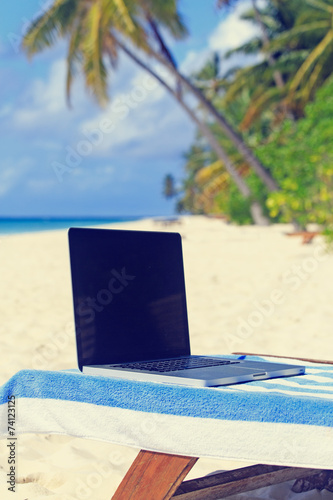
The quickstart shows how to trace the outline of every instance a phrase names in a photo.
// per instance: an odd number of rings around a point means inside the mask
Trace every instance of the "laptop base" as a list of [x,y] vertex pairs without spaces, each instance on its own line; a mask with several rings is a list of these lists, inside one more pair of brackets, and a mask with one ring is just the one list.
[[275,363],[240,360],[237,364],[230,364],[223,366],[213,366],[165,372],[166,373],[141,370],[130,370],[108,365],[99,365],[83,366],[83,373],[95,376],[99,376],[131,380],[173,384],[200,387],[209,387],[229,385],[260,380],[282,377],[301,375],[305,373],[305,368],[301,366]]

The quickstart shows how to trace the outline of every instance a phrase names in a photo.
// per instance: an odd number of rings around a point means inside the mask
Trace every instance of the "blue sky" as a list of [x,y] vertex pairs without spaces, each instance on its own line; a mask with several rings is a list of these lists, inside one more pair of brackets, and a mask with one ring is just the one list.
[[[174,202],[165,200],[162,195],[162,183],[166,173],[171,173],[178,179],[182,179],[184,163],[183,156],[194,138],[195,129],[185,114],[165,92],[124,56],[120,57],[119,68],[110,77],[111,104],[104,110],[100,109],[88,95],[80,78],[73,85],[72,109],[67,108],[65,96],[66,44],[60,41],[55,47],[36,56],[29,62],[18,46],[28,22],[52,1],[26,0],[22,3],[7,1],[3,8],[0,38],[0,216],[80,216],[163,215],[173,213]],[[191,34],[183,42],[172,42],[172,49],[182,70],[187,73],[199,68],[213,49],[221,52],[244,41],[254,33],[253,28],[239,20],[239,12],[245,7],[242,1],[227,17],[216,9],[214,0],[180,0],[179,6]]]

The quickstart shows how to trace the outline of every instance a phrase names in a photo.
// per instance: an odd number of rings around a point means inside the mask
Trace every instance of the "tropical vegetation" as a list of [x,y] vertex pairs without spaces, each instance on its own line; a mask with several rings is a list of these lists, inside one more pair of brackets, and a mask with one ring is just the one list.
[[[23,39],[22,47],[30,57],[64,39],[67,44],[67,96],[69,104],[73,81],[78,73],[83,75],[89,92],[102,107],[109,101],[110,75],[116,70],[120,52],[124,53],[136,64],[159,82],[197,126],[197,138],[185,157],[185,178],[178,184],[169,174],[165,180],[164,193],[167,198],[176,198],[176,207],[180,212],[221,214],[235,222],[265,224],[270,221],[290,221],[303,228],[312,221],[327,227],[331,224],[328,212],[331,202],[330,153],[324,129],[314,119],[325,122],[320,111],[330,90],[333,56],[333,0],[268,0],[263,4],[253,0],[251,8],[242,17],[258,27],[258,35],[248,42],[226,54],[214,54],[198,74],[188,77],[182,73],[166,40],[179,40],[187,35],[187,28],[179,9],[179,0],[53,0],[52,4],[32,23]],[[234,66],[226,73],[221,73],[221,60],[229,58],[235,62],[237,54],[252,55],[256,62],[249,65]],[[217,7],[225,9],[241,1],[215,0]],[[318,131],[302,149],[302,140],[312,134],[313,125]]]
[[[225,54],[224,58],[235,58],[235,54],[249,54],[256,57],[257,63],[241,67],[233,66],[226,75],[220,73],[221,55],[215,53],[198,74],[193,75],[193,79],[215,106],[241,135],[244,142],[250,145],[275,182],[278,189],[270,190],[226,135],[211,122],[210,127],[232,161],[238,173],[245,179],[253,194],[272,221],[293,222],[296,227],[304,229],[311,222],[317,223],[327,231],[333,230],[332,211],[332,192],[333,147],[329,138],[333,128],[332,78],[333,62],[333,0],[267,0],[264,8],[259,9],[256,0],[252,0],[252,8],[243,15],[244,19],[258,26],[258,35],[247,43]],[[240,223],[251,223],[249,200],[236,190],[223,162],[218,158],[199,131],[195,142],[185,156],[185,178],[178,185],[174,179],[173,193],[177,200],[176,207],[181,212],[223,214],[230,220]]]
[[[245,159],[247,163],[262,180],[269,190],[275,191],[278,187],[268,170],[261,164],[252,151],[222,114],[188,78],[180,72],[174,57],[165,40],[164,32],[178,40],[186,35],[187,31],[178,9],[178,0],[97,0],[93,2],[86,0],[54,0],[53,4],[32,23],[23,40],[23,49],[31,56],[53,45],[60,39],[65,39],[68,44],[67,67],[67,94],[69,99],[73,78],[79,70],[84,75],[87,87],[102,106],[108,99],[108,74],[116,69],[119,52],[123,52],[152,76],[176,99],[178,103],[196,124],[214,152],[224,165],[240,193],[248,200],[253,219],[258,223],[267,223],[261,205],[243,177],[239,173],[215,136],[202,118],[187,102],[185,94],[189,93],[213,116],[216,123],[223,131]],[[156,69],[156,63],[165,68],[173,76],[174,83],[170,85],[170,78],[161,76],[161,72]],[[218,2],[228,4],[227,0]],[[105,63],[107,57],[110,64]]]

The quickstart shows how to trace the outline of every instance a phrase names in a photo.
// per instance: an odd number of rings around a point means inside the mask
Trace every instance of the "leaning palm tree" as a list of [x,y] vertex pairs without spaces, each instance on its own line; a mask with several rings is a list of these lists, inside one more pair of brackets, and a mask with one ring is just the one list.
[[[85,77],[86,84],[100,104],[105,104],[108,99],[108,70],[104,56],[107,55],[112,67],[116,67],[119,51],[126,53],[133,61],[155,78],[177,101],[184,110],[198,126],[200,130],[223,163],[244,197],[252,199],[253,195],[245,181],[236,169],[208,126],[185,101],[182,88],[191,92],[212,115],[246,158],[248,162],[264,180],[271,191],[278,188],[267,170],[261,165],[240,137],[207,99],[178,69],[174,59],[161,34],[160,26],[165,27],[176,39],[186,35],[186,28],[177,10],[177,0],[55,0],[51,7],[32,23],[23,40],[23,47],[30,56],[52,45],[60,38],[68,39],[67,72],[67,96],[69,100],[72,81],[78,69],[82,70]],[[175,76],[175,85],[168,84],[168,79],[163,79],[155,68],[148,62],[145,54],[167,68]],[[260,205],[256,200],[252,200],[252,213],[255,223],[267,223],[262,213]]]

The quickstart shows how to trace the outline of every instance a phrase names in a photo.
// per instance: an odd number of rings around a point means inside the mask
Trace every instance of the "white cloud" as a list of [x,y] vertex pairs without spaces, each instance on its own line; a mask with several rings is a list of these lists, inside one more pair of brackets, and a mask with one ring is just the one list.
[[52,64],[48,79],[46,82],[39,80],[35,81],[32,87],[32,91],[31,91],[33,103],[38,105],[38,107],[43,107],[44,111],[48,113],[58,113],[66,109],[65,95],[66,67],[66,62],[62,59],[61,60],[57,60]]
[[186,56],[185,60],[181,63],[181,71],[186,74],[196,73],[202,68],[208,59],[212,52],[210,48],[206,48],[200,51],[189,51]]
[[245,43],[255,36],[259,34],[259,30],[257,26],[248,21],[241,19],[242,14],[251,8],[251,2],[246,1],[238,4],[232,12],[223,20],[220,23],[211,35],[208,41],[210,49],[222,53],[226,52],[226,51],[237,47]]
[[89,99],[84,89],[82,79],[78,78],[73,85],[72,93],[75,106],[71,109],[67,106],[66,99],[66,62],[64,58],[56,60],[52,63],[47,77],[43,79],[42,78],[34,79],[29,86],[24,96],[21,96],[12,115],[12,121],[13,125],[21,130],[25,130],[30,131],[35,130],[42,131],[53,129],[57,135],[63,133],[66,128],[69,129],[71,125],[79,115],[86,112],[89,106]]
[[113,186],[115,183],[115,176],[116,170],[112,165],[100,166],[95,166],[92,168],[87,162],[83,162],[80,166],[76,168],[65,177],[64,176],[64,181],[69,182],[74,187],[76,193],[88,192],[90,193],[95,192],[97,193],[108,185]]
[[39,150],[54,151],[59,151],[59,143],[56,141],[51,139],[47,139],[39,140],[38,139],[34,141],[34,145],[35,147],[41,149]]
[[6,195],[18,181],[22,178],[22,174],[25,174],[29,170],[33,163],[31,159],[27,158],[24,158],[14,163],[16,164],[14,165],[10,162],[3,161],[0,168],[0,197]]
[[[161,117],[167,114],[174,115],[173,124],[177,128],[177,120],[181,122],[184,128],[189,123],[183,115],[174,113],[174,109],[178,109],[177,104],[171,100],[166,98],[166,91],[155,79],[131,61],[128,57],[122,56],[119,62],[119,71],[110,76],[110,89],[111,101],[105,110],[93,105],[91,100],[85,91],[82,81],[77,82],[75,90],[75,102],[70,110],[66,106],[65,95],[66,63],[64,59],[59,59],[53,62],[48,75],[45,79],[35,79],[30,86],[23,100],[23,105],[16,106],[12,113],[12,122],[15,129],[26,132],[32,136],[35,147],[46,144],[41,148],[56,151],[58,143],[58,149],[65,151],[68,146],[75,148],[80,142],[88,140],[93,143],[93,149],[91,157],[105,157],[117,148],[117,152],[127,143],[137,143],[141,140],[146,144],[150,138],[148,153],[155,152],[154,143],[154,135],[158,136],[161,125]],[[169,84],[174,84],[173,77],[156,65],[154,69],[158,71]],[[91,137],[95,130],[103,131],[103,137],[101,141],[95,136],[96,145]],[[104,132],[104,125],[107,121],[112,122],[113,128],[111,132]],[[171,128],[168,134],[172,134]]]
[[39,79],[33,81],[27,92],[25,99],[25,103],[13,113],[13,121],[16,126],[24,129],[34,127],[42,124],[53,115],[58,115],[66,109],[65,98],[65,79],[66,69],[64,60],[58,60],[53,63],[47,81]]
[[[54,61],[46,77],[33,80],[21,102],[16,103],[12,111],[14,130],[23,134],[29,141],[29,147],[38,152],[38,157],[44,159],[35,163],[46,165],[66,164],[69,151],[74,151],[81,161],[71,173],[63,176],[70,183],[75,191],[91,190],[96,191],[112,178],[112,182],[120,185],[130,181],[142,162],[157,161],[155,171],[162,168],[161,164],[174,159],[187,149],[193,137],[194,130],[189,120],[173,99],[167,96],[166,90],[143,70],[124,57],[117,73],[111,75],[111,101],[105,110],[94,107],[81,82],[78,83],[79,91],[75,95],[75,103],[70,111],[65,105],[65,86],[66,64],[62,58]],[[50,167],[47,172],[52,178],[47,179],[35,169],[25,186],[34,194],[52,191],[52,184],[58,180]],[[126,163],[128,179],[120,178],[118,170],[123,171]],[[103,166],[107,158],[112,158],[113,165]],[[113,122],[113,130],[108,130],[107,121]],[[172,76],[166,75],[172,83]]]
[[2,196],[7,193],[7,192],[11,187],[14,182],[16,177],[15,172],[14,170],[10,168],[5,168],[0,174],[0,196]]
[[30,191],[35,194],[45,193],[47,190],[47,192],[51,192],[54,188],[55,184],[55,180],[52,178],[47,179],[39,178],[35,178],[28,181],[27,185]]
[[0,118],[3,119],[10,116],[12,112],[12,105],[10,104],[4,104],[0,109]]
[[[105,156],[121,152],[131,156],[135,150],[137,156],[154,156],[162,153],[161,148],[162,146],[165,154],[172,153],[179,147],[179,142],[184,138],[184,151],[187,147],[190,133],[192,137],[193,130],[188,119],[175,102],[169,97],[163,87],[141,70],[135,68],[126,93],[122,92],[115,95],[113,100],[108,107],[92,120],[84,120],[81,125],[81,139],[94,138],[99,143],[95,150],[96,155]],[[173,138],[170,146],[170,138]]]
[[[181,65],[181,69],[184,73],[189,74],[197,72],[202,68],[213,52],[217,52],[221,57],[229,50],[237,47],[245,43],[255,36],[259,34],[259,28],[250,22],[241,19],[242,14],[251,8],[251,2],[246,0],[237,4],[233,10],[224,18],[210,35],[207,40],[207,46],[203,49],[199,51],[190,51]],[[235,65],[240,66],[254,63],[258,60],[253,58],[253,56],[246,56],[236,55],[223,62],[223,72],[225,72],[231,67]],[[265,0],[261,0],[258,4],[259,8],[265,4]]]

